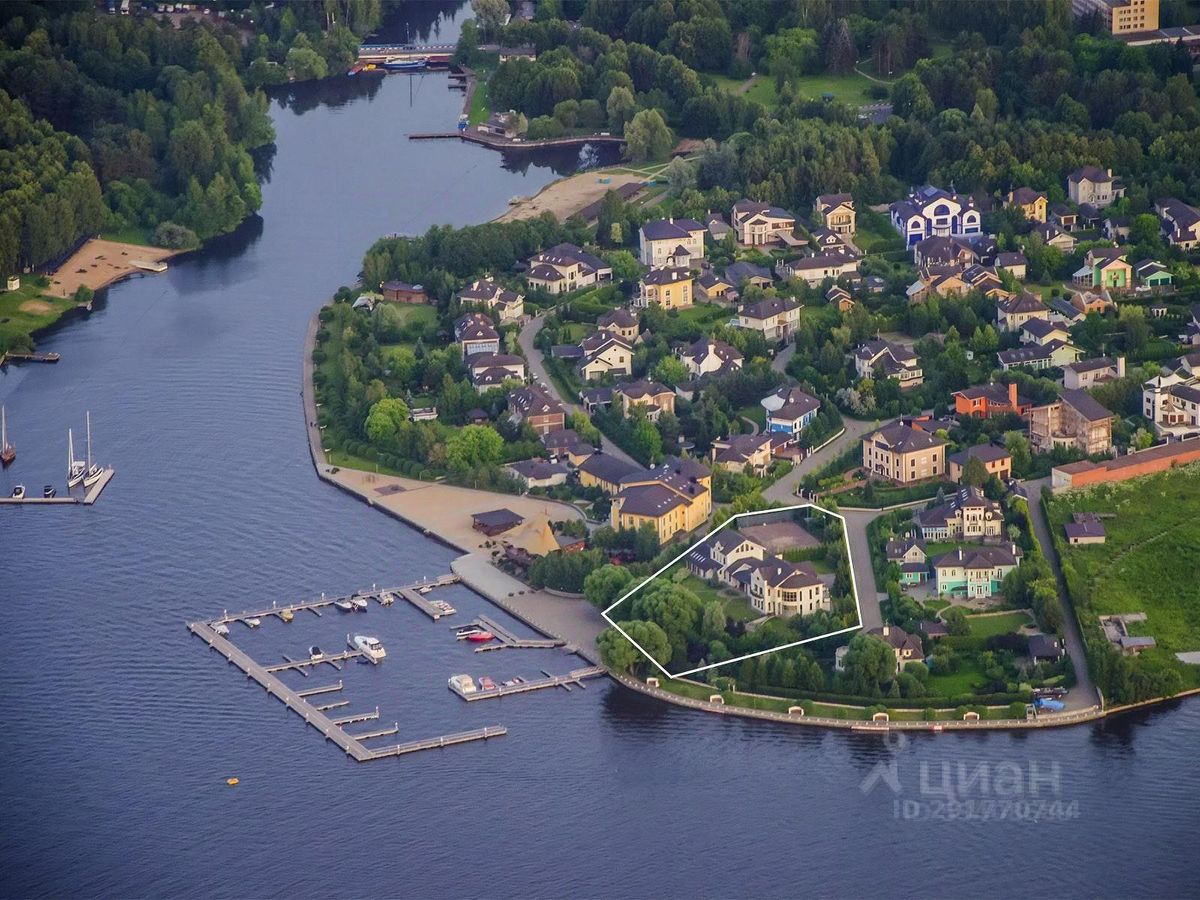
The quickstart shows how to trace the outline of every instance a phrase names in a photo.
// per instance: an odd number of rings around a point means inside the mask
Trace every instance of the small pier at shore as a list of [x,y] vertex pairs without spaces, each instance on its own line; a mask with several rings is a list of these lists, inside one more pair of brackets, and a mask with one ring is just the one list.
[[496,640],[475,649],[476,653],[507,649],[552,649],[566,646],[566,642],[559,639],[534,638],[536,639],[521,638],[505,627],[486,615],[480,615],[472,622],[457,624],[451,627],[457,631],[467,631],[473,629],[490,632]]
[[54,497],[32,496],[28,495],[22,498],[6,497],[0,497],[0,505],[91,505],[95,503],[104,489],[115,474],[115,470],[110,467],[103,471],[99,480],[85,490],[82,496],[68,494]]
[[[385,745],[370,745],[366,742],[394,736],[400,732],[399,722],[353,732],[346,730],[348,726],[380,722],[380,707],[353,712],[350,699],[345,697],[343,680],[298,690],[283,682],[279,676],[290,671],[309,677],[327,665],[339,672],[347,662],[368,660],[367,654],[355,649],[300,659],[284,655],[281,663],[260,663],[234,644],[227,635],[229,623],[240,622],[250,628],[259,627],[263,620],[273,617],[284,623],[292,622],[296,613],[307,610],[318,616],[339,600],[365,598],[385,607],[392,604],[389,595],[405,597],[411,603],[436,618],[408,595],[437,610],[438,616],[448,614],[422,597],[418,590],[457,583],[458,575],[448,574],[437,579],[427,580],[396,588],[361,591],[339,597],[329,597],[231,614],[227,611],[215,619],[187,623],[188,630],[276,698],[355,761],[363,762],[504,736],[508,730],[501,724]],[[225,635],[218,631],[218,626],[224,626]]]
[[489,689],[478,689],[474,691],[466,691],[453,680],[448,682],[449,689],[464,700],[469,702],[524,693],[550,688],[563,688],[569,692],[573,687],[585,688],[584,680],[601,676],[608,671],[600,665],[575,670],[563,675],[552,675],[543,669],[541,678],[529,680],[520,680],[513,683],[500,685]]
[[57,352],[38,352],[16,351],[10,350],[0,355],[0,367],[10,362],[30,362],[52,364],[59,362],[61,358]]

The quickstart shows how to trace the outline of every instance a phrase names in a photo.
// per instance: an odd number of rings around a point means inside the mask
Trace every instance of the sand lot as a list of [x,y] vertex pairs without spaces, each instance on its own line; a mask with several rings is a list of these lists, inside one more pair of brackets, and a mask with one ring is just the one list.
[[[551,183],[534,196],[514,205],[493,221],[506,222],[535,217],[549,210],[562,222],[586,206],[601,199],[608,190],[616,189],[625,184],[647,180],[646,176],[632,174],[588,171]],[[609,184],[601,183],[600,178],[609,178]]]
[[71,297],[79,286],[84,285],[94,290],[105,287],[125,277],[145,271],[136,267],[135,262],[159,263],[175,255],[177,251],[161,248],[96,239],[88,241],[51,276],[51,285],[46,293],[61,297]]

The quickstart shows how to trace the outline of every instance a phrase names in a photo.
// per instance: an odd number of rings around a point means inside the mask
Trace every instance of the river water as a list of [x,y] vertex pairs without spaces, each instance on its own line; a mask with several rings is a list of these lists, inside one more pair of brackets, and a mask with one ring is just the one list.
[[[0,382],[19,456],[0,488],[63,481],[66,430],[91,410],[97,458],[118,472],[94,507],[0,508],[0,789],[0,893],[7,895],[306,895],[685,896],[718,895],[1196,894],[1200,884],[1190,852],[1200,823],[1200,702],[1179,704],[1105,723],[1042,734],[927,735],[894,740],[721,719],[659,704],[606,683],[467,706],[445,690],[445,678],[458,670],[504,678],[572,667],[560,653],[524,651],[478,657],[409,607],[371,610],[364,619],[390,650],[386,664],[290,679],[301,687],[344,679],[348,713],[375,708],[408,740],[498,722],[510,730],[498,740],[361,765],[353,763],[186,632],[186,620],[330,592],[445,573],[453,552],[317,481],[308,458],[299,395],[300,351],[307,320],[327,295],[355,277],[363,251],[380,234],[483,221],[572,167],[572,157],[520,166],[482,148],[451,142],[410,143],[406,132],[452,127],[460,100],[440,74],[421,78],[345,79],[295,90],[272,106],[279,140],[264,184],[261,217],[160,275],[115,286],[87,321],[68,323],[41,345],[64,356],[57,366],[10,367]],[[348,626],[332,613],[233,631],[236,642],[267,662],[316,644],[340,650]],[[459,22],[424,11],[419,33],[453,41]],[[466,618],[488,605],[462,588],[443,592]],[[944,804],[945,774],[962,804]]]

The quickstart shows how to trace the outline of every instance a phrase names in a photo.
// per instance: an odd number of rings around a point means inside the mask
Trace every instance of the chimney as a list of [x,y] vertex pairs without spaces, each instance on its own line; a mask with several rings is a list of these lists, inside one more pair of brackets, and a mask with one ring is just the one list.
[[1112,175],[1112,171],[1111,167],[1106,169],[1106,173],[1110,178]]
[[890,626],[885,624],[882,628],[882,633],[885,637],[889,635],[890,631]]
[[1018,406],[1018,398],[1017,387],[1015,383],[1010,383],[1008,386],[1008,395],[1010,407],[1015,411]]
[[1125,368],[1125,356],[1118,356],[1116,359],[1116,377],[1121,378],[1125,376],[1126,369]]

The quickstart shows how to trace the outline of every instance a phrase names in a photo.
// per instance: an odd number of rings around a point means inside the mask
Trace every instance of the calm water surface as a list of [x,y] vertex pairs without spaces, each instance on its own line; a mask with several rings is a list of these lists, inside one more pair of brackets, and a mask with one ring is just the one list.
[[[59,366],[12,368],[0,376],[0,391],[21,456],[0,485],[61,483],[66,432],[92,410],[97,457],[119,473],[93,508],[0,509],[0,790],[0,892],[6,895],[566,895],[617,896],[945,894],[1196,894],[1200,887],[1191,852],[1200,823],[1200,702],[1099,725],[1037,735],[926,736],[891,745],[872,737],[772,727],[667,708],[607,685],[467,706],[445,691],[445,678],[457,670],[503,678],[571,667],[572,659],[541,651],[473,657],[442,628],[404,606],[360,616],[390,649],[386,665],[312,676],[309,685],[344,678],[350,712],[381,707],[382,723],[399,722],[402,739],[503,722],[510,733],[496,741],[365,765],[354,765],[184,631],[189,617],[446,572],[453,553],[317,481],[307,455],[299,399],[300,349],[307,321],[324,297],[355,278],[364,249],[380,234],[483,221],[573,166],[574,156],[519,166],[481,148],[453,143],[409,143],[406,132],[452,127],[460,100],[441,76],[348,79],[295,91],[273,105],[279,147],[268,167],[261,217],[162,275],[115,286],[95,313],[42,342],[64,356]],[[351,626],[332,614],[234,631],[235,639],[263,661],[316,644],[338,650]],[[928,788],[940,786],[943,768],[969,782],[961,794],[985,820],[948,822]],[[1015,770],[1038,785],[1044,821],[1018,820],[1011,784]],[[459,22],[425,11],[416,31],[453,41]],[[443,592],[466,615],[487,609],[485,602],[459,587]]]

